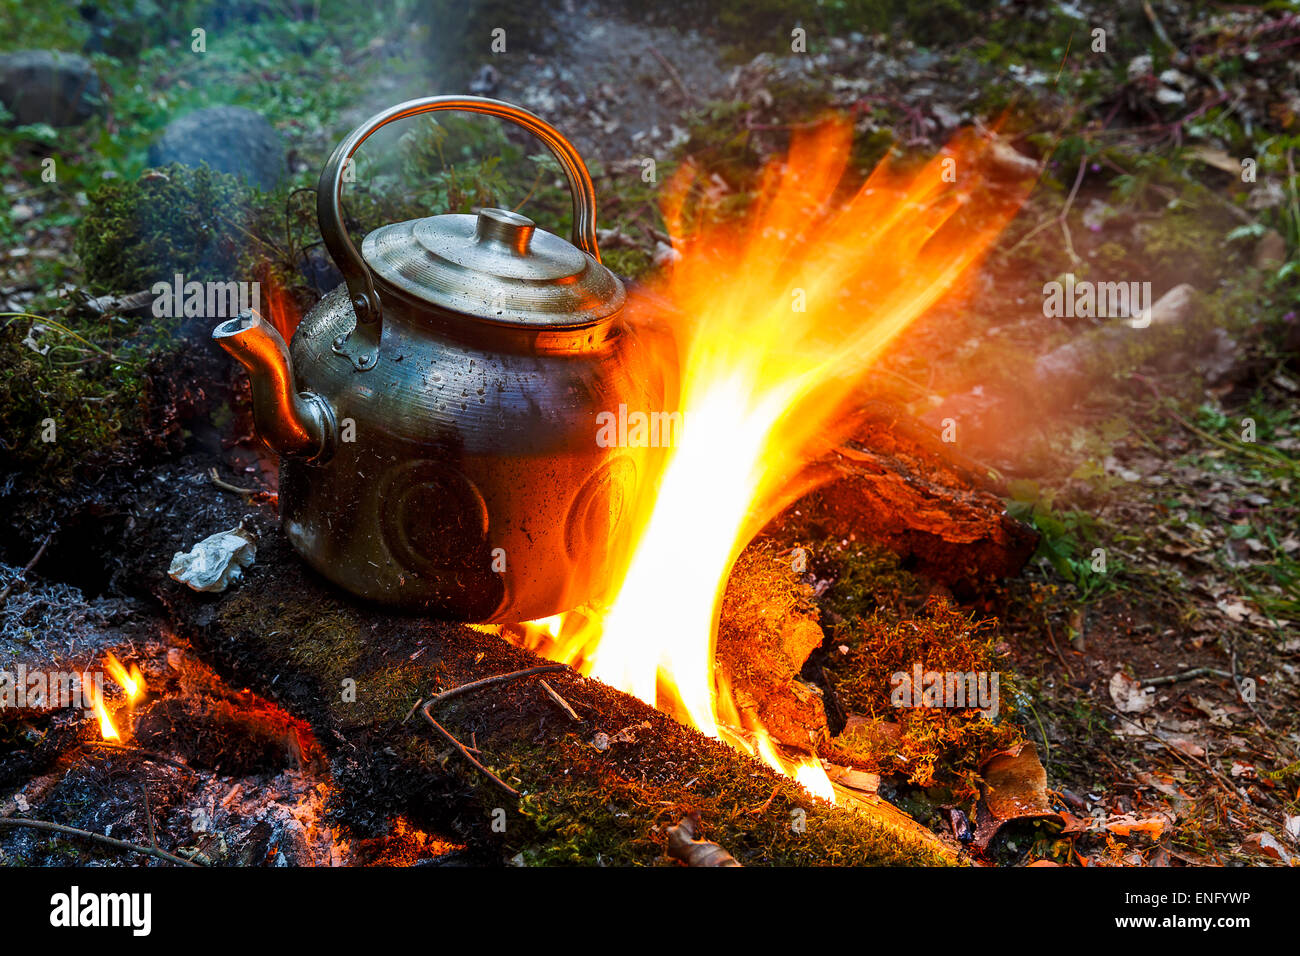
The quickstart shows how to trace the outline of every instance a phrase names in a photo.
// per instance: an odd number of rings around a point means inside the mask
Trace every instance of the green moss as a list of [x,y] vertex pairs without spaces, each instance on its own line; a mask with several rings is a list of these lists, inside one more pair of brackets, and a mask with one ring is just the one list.
[[250,193],[235,177],[216,172],[205,166],[195,169],[176,164],[152,171],[133,181],[109,180],[91,194],[88,208],[77,233],[75,248],[82,261],[88,284],[100,292],[136,292],[181,273],[187,281],[229,281],[234,277],[242,249],[249,241]]
[[518,807],[525,827],[507,831],[507,852],[522,852],[524,862],[533,865],[677,865],[665,855],[666,829],[691,810],[699,814],[705,825],[704,837],[718,843],[744,865],[942,865],[948,861],[929,848],[909,840],[867,818],[817,800],[790,780],[773,783],[767,775],[737,773],[737,755],[702,737],[694,756],[698,765],[689,780],[655,780],[651,791],[620,774],[619,744],[602,753],[573,734],[539,749],[511,755],[504,761],[521,783],[524,794]]
[[237,632],[257,634],[270,656],[318,678],[327,686],[339,687],[344,678],[358,676],[360,659],[366,648],[361,632],[361,620],[351,608],[332,604],[324,605],[312,595],[280,595],[241,590],[230,595],[219,607],[220,626]]
[[602,261],[610,270],[622,277],[629,279],[638,279],[650,272],[653,267],[653,259],[649,253],[640,249],[616,248],[618,249],[602,250]]
[[851,542],[830,537],[811,545],[812,567],[819,577],[830,578],[834,584],[820,600],[821,607],[830,613],[830,617],[851,620],[871,614],[876,608],[894,606],[900,597],[924,592],[929,584],[901,567],[898,555],[884,546],[868,542]]
[[[903,618],[881,611],[836,629],[833,639],[849,651],[829,656],[824,668],[843,709],[866,718],[869,724],[836,737],[836,747],[857,766],[885,774],[901,774],[916,786],[952,785],[958,794],[974,795],[974,772],[984,757],[1024,739],[1020,729],[1007,719],[1017,694],[1013,675],[999,668],[995,622],[974,618],[943,599],[931,599],[917,616]],[[891,700],[894,673],[911,674],[918,663],[923,671],[999,673],[999,714],[989,721],[975,708],[895,707]]]
[[405,663],[374,672],[357,681],[355,704],[342,704],[343,709],[338,713],[344,726],[378,725],[402,719],[416,701],[430,693],[428,669]]
[[45,485],[60,486],[89,471],[128,461],[136,453],[155,414],[164,412],[162,400],[155,398],[149,344],[131,340],[108,320],[73,321],[11,314],[0,327],[0,355],[5,363],[0,375],[0,432],[8,467],[36,475]]

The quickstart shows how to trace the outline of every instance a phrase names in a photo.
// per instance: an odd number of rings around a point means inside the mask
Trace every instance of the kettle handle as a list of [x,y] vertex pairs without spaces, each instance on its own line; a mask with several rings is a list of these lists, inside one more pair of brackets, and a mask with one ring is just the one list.
[[532,113],[503,101],[467,95],[442,95],[406,101],[371,117],[339,144],[323,168],[317,191],[317,216],[322,237],[330,255],[344,277],[357,321],[352,332],[337,337],[332,350],[348,358],[359,372],[376,366],[382,327],[381,304],[369,269],[344,227],[341,207],[342,175],[348,161],[367,138],[391,122],[428,112],[450,110],[480,113],[507,119],[531,132],[545,143],[563,168],[572,195],[573,211],[573,244],[599,262],[600,256],[597,244],[595,190],[586,166],[574,146],[557,130]]

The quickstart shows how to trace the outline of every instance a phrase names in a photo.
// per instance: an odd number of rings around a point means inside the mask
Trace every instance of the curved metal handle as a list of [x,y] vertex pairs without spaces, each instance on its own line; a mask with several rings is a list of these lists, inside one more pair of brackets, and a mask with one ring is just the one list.
[[348,161],[367,138],[391,122],[434,111],[454,110],[486,114],[510,120],[541,139],[560,163],[567,178],[573,201],[573,244],[599,262],[600,258],[597,244],[595,190],[585,164],[573,145],[559,132],[532,113],[502,101],[467,95],[444,95],[406,101],[371,117],[339,144],[323,168],[317,191],[317,216],[322,237],[330,255],[344,277],[357,321],[354,330],[335,339],[334,351],[350,359],[359,372],[375,367],[382,327],[381,306],[369,268],[344,227],[341,205],[342,175]]

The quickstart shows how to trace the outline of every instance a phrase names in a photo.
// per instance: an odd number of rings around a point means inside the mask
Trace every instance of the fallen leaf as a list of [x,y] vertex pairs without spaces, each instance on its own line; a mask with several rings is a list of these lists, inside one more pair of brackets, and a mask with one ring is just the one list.
[[985,783],[985,803],[994,817],[1001,821],[1033,816],[1056,815],[1051,809],[1046,790],[1046,773],[1038,757],[1035,745],[1030,741],[1017,748],[992,755],[981,766],[980,773]]
[[1163,835],[1167,821],[1162,816],[1155,816],[1139,819],[1130,814],[1125,814],[1121,816],[1109,818],[1104,826],[1106,830],[1116,836],[1125,837],[1140,835],[1148,836],[1153,841],[1157,840]]
[[1257,832],[1246,837],[1242,844],[1243,851],[1266,856],[1284,863],[1290,863],[1293,855],[1275,837],[1265,832]]
[[1197,160],[1212,167],[1235,175],[1240,173],[1242,168],[1240,159],[1229,156],[1224,150],[1206,146],[1195,146],[1184,151],[1184,156],[1189,159]]
[[1165,741],[1175,749],[1189,756],[1196,758],[1204,757],[1206,752],[1204,748],[1191,739],[1180,737],[1168,737]]
[[690,816],[686,816],[675,826],[668,828],[668,855],[692,867],[739,867],[740,865],[729,853],[716,843],[696,838],[696,823]]
[[1109,693],[1117,708],[1122,713],[1141,713],[1150,709],[1155,704],[1155,695],[1154,688],[1143,688],[1140,683],[1122,672],[1116,672],[1110,680]]

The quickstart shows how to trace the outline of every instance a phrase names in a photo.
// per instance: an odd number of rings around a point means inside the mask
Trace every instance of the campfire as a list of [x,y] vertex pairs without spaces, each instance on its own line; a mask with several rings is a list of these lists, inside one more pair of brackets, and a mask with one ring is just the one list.
[[717,612],[733,561],[769,517],[789,502],[800,468],[837,443],[847,427],[846,405],[879,356],[912,320],[955,290],[1018,208],[1025,189],[981,189],[983,160],[992,140],[968,134],[917,170],[899,170],[886,161],[854,192],[843,184],[853,133],[846,121],[829,120],[794,137],[788,156],[767,166],[759,199],[740,227],[713,225],[708,189],[687,166],[665,188],[665,216],[674,237],[674,261],[663,287],[632,301],[632,312],[671,321],[673,351],[660,360],[680,373],[677,407],[683,425],[658,477],[635,502],[629,532],[617,542],[619,582],[598,606],[505,629],[514,640],[636,696],[710,736],[721,738],[794,778],[818,796],[834,801],[834,790],[815,755],[783,753],[766,731],[760,715],[739,709],[715,654]]
[[[426,634],[339,601],[344,591],[387,602],[413,571],[428,572],[419,593],[455,618],[511,621],[509,609],[558,601],[552,586],[500,596],[497,583],[420,525],[436,523],[476,561],[489,556],[465,507],[474,497],[431,461],[397,468],[411,483],[394,488],[388,476],[348,492],[398,510],[379,521],[386,549],[333,562],[331,548],[371,540],[343,538],[323,548],[319,528],[341,530],[317,484],[329,469],[300,470],[316,457],[352,484],[375,453],[347,433],[349,419],[307,388],[293,393],[287,337],[294,340],[294,361],[304,361],[298,344],[341,313],[336,295],[300,321],[294,301],[266,271],[264,311],[219,324],[215,337],[250,369],[255,426],[283,455],[261,491],[208,474],[234,510],[222,510],[232,528],[173,552],[170,577],[199,593],[234,589],[217,623],[224,654],[237,647],[233,670],[274,698],[281,673],[291,674],[290,699],[322,680],[312,699],[342,698],[330,711],[348,729],[407,724],[416,712],[501,794],[525,797],[492,754],[493,724],[463,740],[444,725],[443,702],[493,693],[528,694],[529,679],[544,673],[542,706],[589,733],[585,713],[619,713],[627,694],[793,781],[796,792],[864,810],[870,821],[943,858],[952,852],[905,815],[875,802],[873,777],[827,759],[831,727],[819,690],[798,680],[799,668],[824,639],[814,613],[772,614],[776,651],[756,627],[719,646],[724,599],[745,549],[782,511],[825,483],[862,478],[858,398],[876,363],[911,321],[962,290],[964,281],[1019,206],[1030,182],[989,184],[984,173],[996,134],[969,132],[922,165],[906,167],[885,161],[860,185],[847,176],[854,133],[848,120],[830,118],[794,135],[787,155],[766,165],[754,203],[741,222],[724,224],[716,184],[684,165],[661,192],[673,258],[661,283],[633,289],[622,312],[645,354],[591,352],[599,393],[618,403],[575,421],[574,434],[600,451],[604,477],[621,493],[586,500],[584,550],[567,542],[571,581],[544,568],[583,603],[532,621],[471,625],[462,635],[498,634],[559,664],[506,667],[432,693],[419,663]],[[177,766],[320,773],[319,748],[306,724],[256,695],[228,690],[203,668],[184,668],[187,677],[150,689],[140,668],[106,652],[101,666],[117,690],[108,696],[91,691],[94,740],[143,759],[183,760]],[[246,572],[293,573],[269,521],[246,523],[276,498],[289,544],[338,586],[323,611],[318,581],[287,586],[317,596],[266,634],[261,594]],[[630,713],[625,724],[593,733],[568,760],[644,745],[643,734],[696,760],[710,753],[697,736],[678,737]],[[501,257],[527,250],[534,227],[521,216],[487,209],[475,226]],[[374,670],[379,628],[394,629],[420,684]],[[352,353],[346,332],[334,339],[335,353],[350,360],[343,387],[377,373],[363,336]],[[517,489],[506,505],[529,517],[547,505],[546,484]],[[668,844],[684,855],[713,845],[695,840],[696,826],[675,820]],[[937,460],[905,433],[889,430],[876,445]],[[478,667],[486,651],[457,637],[443,653]],[[805,550],[784,551],[782,573],[796,579],[807,570]],[[666,394],[646,383],[610,388],[650,369],[663,370]],[[333,836],[312,825],[314,853],[334,858]],[[541,516],[537,557],[562,524]],[[586,332],[546,333],[582,354]],[[618,459],[632,460],[639,482],[619,484]],[[182,619],[203,611],[201,601],[171,608]],[[490,473],[484,486],[496,510],[502,495]],[[646,437],[644,423],[667,419],[671,426]],[[342,146],[323,177],[341,176]],[[583,170],[574,159],[572,184],[580,199]],[[519,459],[498,454],[487,465],[516,467]],[[535,703],[517,701],[507,713],[531,714]],[[884,488],[903,467],[893,462],[883,469]],[[989,503],[965,504],[988,523]],[[509,556],[530,575],[526,551]],[[771,791],[752,812],[764,811],[779,795]],[[251,763],[231,754],[240,738]],[[366,689],[345,687],[359,671]],[[571,457],[589,469],[586,447]],[[394,443],[394,460],[415,453]],[[571,672],[600,681],[594,691]],[[417,843],[440,842],[416,829]]]

